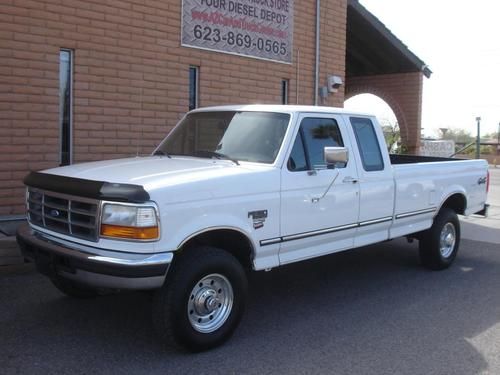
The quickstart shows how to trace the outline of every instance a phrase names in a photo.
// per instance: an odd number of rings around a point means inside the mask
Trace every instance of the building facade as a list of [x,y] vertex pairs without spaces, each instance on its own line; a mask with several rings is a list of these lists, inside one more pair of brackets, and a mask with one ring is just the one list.
[[[71,163],[148,154],[190,108],[222,104],[263,103],[317,104],[342,107],[349,86],[346,63],[348,20],[348,7],[359,7],[359,3],[346,0],[322,0],[319,13],[320,27],[318,71],[316,75],[317,0],[266,0],[199,0],[198,18],[205,23],[195,30],[193,24],[182,24],[183,16],[197,6],[194,0],[4,0],[0,5],[0,203],[0,216],[23,214],[24,206],[23,177],[31,170],[39,170]],[[223,6],[225,15],[238,19],[254,17],[257,23],[265,17],[270,28],[275,23],[288,44],[273,44],[276,39],[272,29],[243,31],[240,23],[232,37],[227,32],[219,38],[235,44],[248,45],[251,49],[286,55],[287,61],[279,61],[259,56],[244,56],[186,46],[186,28],[204,43],[206,22],[212,22],[207,48],[214,50],[216,21],[207,18]],[[421,85],[417,95],[421,95],[422,71],[413,67],[392,72],[413,75],[412,87]],[[353,92],[365,84],[364,76],[381,76],[381,71],[359,73],[358,68],[352,78],[356,85]],[[326,94],[327,79],[334,74],[344,82],[336,92]],[[280,29],[279,16],[289,18],[285,29]],[[415,131],[419,131],[420,118],[413,120]],[[267,6],[271,12],[265,13],[261,8]]]

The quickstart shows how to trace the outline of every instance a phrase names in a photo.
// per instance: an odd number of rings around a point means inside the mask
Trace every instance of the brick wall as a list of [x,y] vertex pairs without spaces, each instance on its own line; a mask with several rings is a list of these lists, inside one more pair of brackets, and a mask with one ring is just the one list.
[[[23,188],[21,180],[30,171],[57,166],[59,161],[58,95],[59,49],[64,48],[74,49],[73,153],[75,162],[113,158],[149,153],[188,109],[188,69],[190,65],[200,66],[200,106],[243,103],[281,103],[281,79],[289,79],[289,102],[296,103],[296,73],[299,68],[299,104],[313,104],[314,82],[315,0],[295,1],[294,63],[290,65],[180,47],[181,0],[174,0],[43,0],[3,0],[0,4],[0,159],[0,215],[23,213]],[[322,44],[321,75],[323,81],[328,74],[345,75],[346,0],[329,0],[322,9]],[[341,91],[323,104],[341,106],[344,99]],[[297,49],[300,51],[300,67],[296,63]]]
[[423,80],[423,74],[419,72],[415,73],[407,73],[367,76],[355,77],[348,77],[346,81],[346,87],[345,96],[346,100],[358,94],[369,93],[377,96],[384,100],[391,108],[395,114],[400,127],[402,142],[408,147],[408,152],[416,154],[420,147],[421,119]]

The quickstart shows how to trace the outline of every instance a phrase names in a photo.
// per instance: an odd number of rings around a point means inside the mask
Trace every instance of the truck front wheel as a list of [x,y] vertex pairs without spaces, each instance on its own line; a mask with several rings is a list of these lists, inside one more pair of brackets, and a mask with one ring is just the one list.
[[206,246],[188,249],[185,253],[180,255],[174,264],[164,286],[156,292],[153,298],[153,319],[155,327],[159,335],[164,341],[169,342],[173,339],[177,344],[186,348],[191,351],[200,351],[209,349],[221,344],[231,336],[241,319],[244,310],[247,288],[247,281],[244,269],[235,257],[223,250]]
[[448,208],[442,208],[435,218],[432,227],[423,233],[419,243],[419,252],[421,261],[424,266],[433,270],[441,270],[449,267],[455,259],[458,251],[460,240],[460,224],[456,213],[452,210]]

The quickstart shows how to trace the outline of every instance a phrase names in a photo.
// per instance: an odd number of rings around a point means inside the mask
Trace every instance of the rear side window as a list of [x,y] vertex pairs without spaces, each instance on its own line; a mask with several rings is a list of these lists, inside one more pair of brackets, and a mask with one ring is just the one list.
[[376,135],[373,125],[370,119],[365,118],[351,117],[350,120],[352,126],[356,137],[357,143],[359,149],[364,170],[367,171],[379,171],[384,169],[384,165],[377,136]]

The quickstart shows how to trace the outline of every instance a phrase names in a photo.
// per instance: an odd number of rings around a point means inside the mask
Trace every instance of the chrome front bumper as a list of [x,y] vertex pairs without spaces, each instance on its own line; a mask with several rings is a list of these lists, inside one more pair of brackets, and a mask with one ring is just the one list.
[[35,231],[27,224],[23,224],[17,230],[17,241],[25,258],[35,263],[40,272],[50,277],[61,276],[92,287],[122,289],[152,289],[161,287],[165,280],[166,275],[173,258],[172,252],[149,254],[127,253],[94,248],[71,242],[57,239]]

